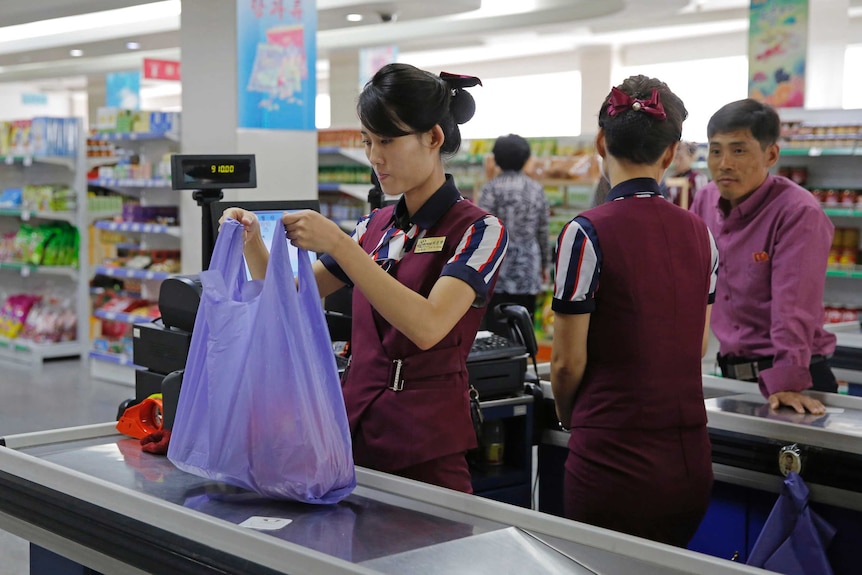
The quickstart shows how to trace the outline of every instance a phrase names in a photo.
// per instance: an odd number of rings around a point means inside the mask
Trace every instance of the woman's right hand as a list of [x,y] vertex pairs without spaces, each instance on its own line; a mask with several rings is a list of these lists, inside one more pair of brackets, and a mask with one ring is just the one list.
[[219,231],[221,231],[221,226],[227,218],[231,218],[239,222],[243,225],[243,244],[247,243],[252,238],[261,234],[259,222],[255,213],[238,207],[231,207],[224,210],[222,215],[219,220]]

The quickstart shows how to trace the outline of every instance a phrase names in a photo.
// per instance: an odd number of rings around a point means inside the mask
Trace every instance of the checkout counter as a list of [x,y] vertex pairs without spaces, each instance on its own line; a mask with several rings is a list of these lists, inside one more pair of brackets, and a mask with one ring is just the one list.
[[825,329],[837,335],[836,350],[830,360],[833,372],[838,380],[847,382],[849,395],[862,396],[862,328],[859,321],[826,324]]
[[358,467],[358,488],[338,505],[318,506],[269,500],[179,471],[164,457],[141,452],[137,441],[118,434],[112,422],[103,424],[3,437],[0,457],[0,528],[27,539],[69,562],[44,571],[33,570],[30,575],[91,573],[80,566],[106,573],[277,575],[281,574],[468,574],[531,573],[556,574],[754,574],[766,571],[598,528],[480,497],[467,495]]
[[[826,405],[827,413],[821,416],[801,415],[788,408],[772,412],[755,384],[705,375],[703,381],[715,481],[710,509],[688,548],[704,553],[728,559],[734,556],[742,563],[746,560],[782,488],[784,476],[781,471],[782,456],[790,451],[801,466],[799,473],[810,489],[810,507],[839,530],[828,552],[836,575],[859,573],[858,550],[862,544],[862,398],[815,392],[808,392]],[[546,426],[539,449],[539,510],[561,515],[563,466],[567,452],[568,432],[560,431],[547,415],[553,413],[552,399],[546,399]],[[552,398],[550,383],[542,381],[545,398]]]

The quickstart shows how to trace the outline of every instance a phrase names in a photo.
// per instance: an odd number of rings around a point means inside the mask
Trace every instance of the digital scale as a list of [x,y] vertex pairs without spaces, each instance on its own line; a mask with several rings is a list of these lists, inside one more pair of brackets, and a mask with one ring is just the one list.
[[171,181],[173,190],[194,190],[192,197],[202,209],[202,270],[208,269],[214,244],[214,238],[212,216],[209,205],[223,199],[223,189],[240,188],[257,188],[255,156],[251,154],[243,155],[230,154],[214,155],[199,155],[173,154],[171,158]]

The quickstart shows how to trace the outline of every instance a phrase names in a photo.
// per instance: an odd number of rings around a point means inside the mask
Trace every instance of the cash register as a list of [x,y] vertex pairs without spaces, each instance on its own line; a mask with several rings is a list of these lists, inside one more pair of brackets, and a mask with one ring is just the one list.
[[[523,306],[511,304],[500,304],[495,309],[498,314],[505,318],[509,331],[508,337],[496,333],[479,331],[467,359],[467,367],[470,385],[478,391],[479,397],[483,400],[520,394],[524,391],[525,382],[534,378],[527,371],[527,359],[531,357],[535,368],[536,363],[537,345],[531,319],[527,310]],[[539,382],[537,374],[534,379]]]

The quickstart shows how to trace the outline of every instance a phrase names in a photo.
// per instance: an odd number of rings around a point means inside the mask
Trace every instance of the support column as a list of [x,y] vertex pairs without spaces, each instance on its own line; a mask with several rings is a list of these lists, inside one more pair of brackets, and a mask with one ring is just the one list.
[[611,89],[616,71],[620,66],[618,49],[611,46],[592,46],[579,49],[581,80],[581,134],[585,136],[594,135],[598,132],[598,110]]
[[87,124],[89,128],[92,128],[97,117],[97,112],[100,107],[104,107],[106,103],[106,82],[104,73],[97,75],[88,75],[86,79],[87,85]]
[[809,0],[808,17],[809,21],[805,87],[805,109],[841,108],[843,95],[843,81],[845,54],[849,36],[849,21],[848,12],[850,5],[849,0]]
[[[181,56],[183,91],[182,104],[181,151],[185,154],[255,154],[258,188],[249,190],[224,190],[225,200],[317,199],[317,133],[313,130],[238,129],[237,3],[245,0],[183,0],[181,22]],[[183,274],[197,273],[201,265],[201,210],[188,191],[182,191],[180,213],[183,229],[182,246]]]
[[359,124],[356,112],[356,103],[360,92],[359,79],[359,55],[357,50],[332,50],[329,56],[330,69],[329,74],[329,87],[332,128],[358,128]]

